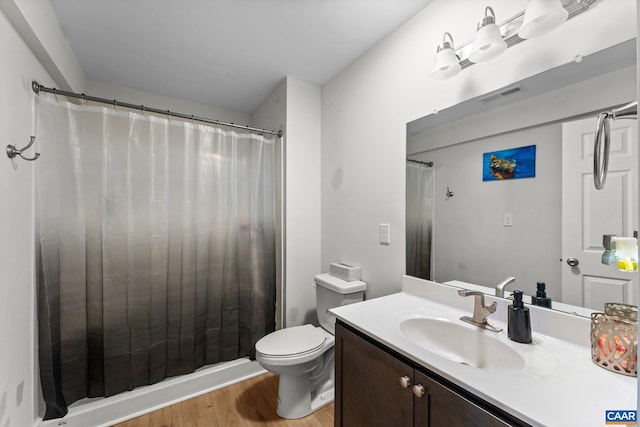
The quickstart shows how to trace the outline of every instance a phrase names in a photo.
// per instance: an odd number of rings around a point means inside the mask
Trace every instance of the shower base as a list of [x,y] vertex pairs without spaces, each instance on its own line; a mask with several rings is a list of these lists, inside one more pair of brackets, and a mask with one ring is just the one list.
[[197,396],[267,372],[255,361],[251,361],[247,358],[243,358],[204,367],[190,374],[169,378],[157,384],[139,387],[131,391],[125,392],[106,398],[84,399],[73,404],[69,408],[69,412],[64,418],[42,421],[35,425],[39,427],[83,427],[92,426],[99,427],[112,425]]

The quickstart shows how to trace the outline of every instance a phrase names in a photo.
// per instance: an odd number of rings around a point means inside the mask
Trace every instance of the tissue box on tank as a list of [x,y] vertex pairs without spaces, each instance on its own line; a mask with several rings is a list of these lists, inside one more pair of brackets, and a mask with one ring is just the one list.
[[333,276],[341,279],[345,281],[350,281],[361,280],[362,274],[362,268],[338,262],[339,263],[330,263],[329,274]]

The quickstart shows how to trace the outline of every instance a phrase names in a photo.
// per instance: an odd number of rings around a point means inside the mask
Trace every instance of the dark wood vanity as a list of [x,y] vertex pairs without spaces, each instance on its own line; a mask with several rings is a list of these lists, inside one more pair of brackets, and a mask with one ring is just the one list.
[[419,365],[342,322],[338,321],[336,325],[335,363],[336,371],[335,406],[335,426],[351,427],[360,426],[395,426],[465,427],[524,426],[528,425]]

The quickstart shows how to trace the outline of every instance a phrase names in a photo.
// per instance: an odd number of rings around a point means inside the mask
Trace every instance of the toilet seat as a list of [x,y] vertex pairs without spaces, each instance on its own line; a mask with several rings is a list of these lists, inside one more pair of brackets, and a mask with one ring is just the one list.
[[282,329],[269,334],[258,341],[255,346],[258,354],[271,358],[298,356],[313,352],[323,346],[328,337],[321,328],[308,324],[306,325],[298,326]]

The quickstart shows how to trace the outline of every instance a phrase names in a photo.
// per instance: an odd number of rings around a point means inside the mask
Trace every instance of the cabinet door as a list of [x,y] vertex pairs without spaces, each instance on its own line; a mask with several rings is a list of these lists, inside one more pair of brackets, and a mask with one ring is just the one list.
[[400,377],[407,375],[412,381],[414,370],[406,364],[342,327],[338,324],[336,328],[336,386],[335,425],[347,427],[362,426],[400,427],[413,425],[413,407],[414,397],[411,387],[401,388]]
[[501,427],[510,425],[464,397],[428,377],[417,370],[415,376],[415,384],[424,386],[425,394],[421,397],[415,397],[415,425],[433,427],[468,427],[472,426],[493,427]]

